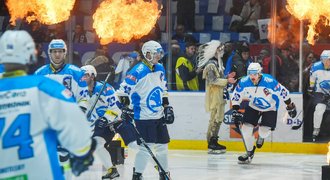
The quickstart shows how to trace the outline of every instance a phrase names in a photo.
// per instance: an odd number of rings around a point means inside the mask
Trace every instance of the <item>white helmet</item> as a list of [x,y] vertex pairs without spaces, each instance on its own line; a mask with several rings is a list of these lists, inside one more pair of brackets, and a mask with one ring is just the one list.
[[8,30],[4,32],[4,33],[0,38],[0,64],[5,63],[16,63],[25,65],[26,64],[31,64],[35,63],[37,59],[36,57],[36,53],[35,44],[32,37],[31,37],[29,33],[23,30]]
[[[143,56],[149,61],[152,61],[154,57],[155,54],[159,53],[162,56],[160,57],[161,59],[164,55],[164,51],[162,47],[158,42],[151,40],[152,41],[147,41],[147,42],[143,44],[142,49]],[[147,53],[150,53],[151,58],[149,60],[147,57]]]
[[86,66],[82,66],[81,69],[86,73],[84,74],[89,74],[90,76],[94,75],[95,78],[97,76],[97,72],[94,66],[90,65],[84,65]]
[[330,58],[330,50],[323,50],[320,56],[320,59],[321,61],[326,60]]
[[67,51],[67,47],[65,42],[61,39],[53,39],[49,44],[48,48],[48,52],[49,58],[52,64],[58,65],[54,62],[53,61],[50,54],[51,52],[51,50],[58,49],[64,49],[64,58],[66,55]]
[[251,63],[248,67],[247,71],[247,75],[254,74],[261,74],[262,70],[262,68],[260,64],[258,63]]

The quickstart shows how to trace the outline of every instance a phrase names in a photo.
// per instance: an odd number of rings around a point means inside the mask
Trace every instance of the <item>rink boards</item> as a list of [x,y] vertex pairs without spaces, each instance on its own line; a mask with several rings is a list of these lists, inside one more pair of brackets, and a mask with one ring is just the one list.
[[[207,148],[206,135],[210,114],[205,111],[204,100],[205,96],[205,92],[170,92],[169,95],[170,103],[173,107],[175,112],[175,120],[174,124],[168,126],[171,138],[170,149],[197,149],[201,150]],[[292,101],[296,104],[298,117],[292,118],[288,117],[286,111],[284,102],[281,102],[278,113],[276,130],[271,133],[270,137],[267,138],[262,151],[269,152],[282,152],[305,153],[323,153],[327,152],[327,144],[302,143],[303,133],[303,128],[296,130],[291,130],[292,126],[298,126],[302,121],[303,117],[302,106],[303,104],[302,93],[292,93],[291,96]],[[230,107],[230,103],[228,102],[225,108],[225,117],[220,129],[219,138],[227,147],[228,150],[237,151],[243,151],[244,149],[241,138],[232,122]]]

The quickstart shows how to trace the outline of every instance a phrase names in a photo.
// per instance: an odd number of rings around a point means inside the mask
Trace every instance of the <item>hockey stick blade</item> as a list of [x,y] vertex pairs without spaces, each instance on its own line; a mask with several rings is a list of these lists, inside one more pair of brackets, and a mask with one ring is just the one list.
[[[303,120],[299,125],[293,126],[291,128],[292,130],[296,130],[300,129],[304,122]],[[300,115],[302,111],[300,111],[296,117],[295,120],[296,121],[299,116]],[[294,122],[294,121],[293,120],[293,122]]]

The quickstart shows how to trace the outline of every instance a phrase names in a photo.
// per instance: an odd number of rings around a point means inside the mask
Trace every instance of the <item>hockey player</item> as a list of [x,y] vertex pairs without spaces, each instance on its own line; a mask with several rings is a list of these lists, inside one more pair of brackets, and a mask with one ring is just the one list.
[[315,141],[319,134],[324,112],[325,112],[327,107],[326,103],[326,99],[324,97],[329,95],[330,91],[330,82],[329,84],[330,78],[330,50],[325,50],[321,53],[320,60],[322,61],[316,62],[316,63],[312,65],[310,72],[310,86],[308,90],[308,91],[311,95],[313,92],[313,100],[315,105],[316,105],[313,117],[313,141]]
[[35,75],[44,75],[52,79],[57,81],[67,87],[72,93],[80,107],[85,111],[87,107],[87,84],[80,79],[84,76],[84,72],[74,65],[65,63],[65,60],[67,51],[67,47],[65,43],[62,39],[54,39],[49,43],[48,50],[48,55],[50,60],[50,64],[47,64],[39,68],[35,73]]
[[209,42],[200,46],[198,50],[197,57],[197,68],[203,68],[203,79],[206,79],[206,84],[205,105],[206,111],[211,113],[209,123],[207,134],[208,150],[210,154],[218,154],[226,152],[226,147],[218,143],[218,136],[221,124],[224,118],[224,107],[226,103],[226,94],[223,93],[228,83],[234,83],[237,81],[233,78],[235,75],[235,73],[230,73],[227,78],[224,75],[224,68],[222,60],[222,57],[224,53],[224,44],[217,40],[213,40]]
[[15,31],[9,30],[4,32],[0,39],[0,64],[4,64],[5,70],[3,77],[0,82],[0,179],[64,179],[57,158],[56,147],[58,141],[73,154],[69,157],[71,163],[72,171],[75,175],[79,175],[91,165],[93,161],[92,153],[95,147],[95,140],[92,140],[89,131],[89,126],[86,118],[75,102],[71,92],[67,90],[64,86],[48,78],[41,76],[27,76],[28,66],[31,63],[36,63],[35,45],[31,36],[25,31]]
[[[297,114],[295,104],[291,100],[289,96],[289,91],[271,76],[267,74],[262,74],[262,69],[259,63],[251,63],[248,67],[247,72],[247,76],[243,77],[239,82],[233,93],[232,100],[232,105],[233,111],[232,116],[237,126],[242,120],[241,134],[246,148],[247,154],[238,157],[238,163],[250,163],[254,155],[254,152],[256,147],[261,148],[265,138],[269,136],[272,130],[275,130],[277,118],[277,113],[279,105],[279,99],[283,100],[286,104],[286,108],[290,117],[294,118]],[[243,99],[249,99],[249,103],[245,110],[244,117],[238,110]],[[253,129],[258,125],[258,121],[261,116],[261,120],[258,131],[259,135],[255,147],[254,145]]]
[[[144,43],[142,47],[142,53],[145,59],[133,67],[131,71],[129,71],[124,81],[120,86],[119,93],[124,93],[128,95],[130,102],[130,106],[131,110],[123,111],[123,117],[128,116],[129,112],[127,111],[134,111],[134,120],[137,129],[150,148],[155,148],[156,153],[156,157],[165,171],[169,174],[168,169],[168,151],[169,135],[166,124],[162,120],[164,108],[169,104],[166,85],[165,72],[164,67],[158,62],[164,55],[163,49],[159,43],[151,40]],[[140,145],[135,160],[133,172],[133,180],[140,180],[150,158],[150,155],[147,149],[138,142]],[[166,177],[164,173],[160,171],[160,179],[165,179]]]
[[[129,132],[134,132],[132,125],[130,126],[120,121],[120,117],[121,111],[120,112],[121,104],[116,95],[113,87],[107,83],[96,104],[91,117],[89,121],[91,122],[94,129],[93,137],[97,140],[97,145],[95,153],[98,155],[103,164],[107,170],[107,173],[101,179],[112,179],[116,178],[120,176],[116,167],[115,163],[111,161],[111,157],[105,147],[111,142],[115,134],[115,131],[118,131],[126,144],[132,149],[136,143],[136,137]],[[88,86],[88,93],[90,97],[89,104],[91,106],[95,103],[96,99],[102,88],[104,82],[96,82],[97,72],[95,68],[91,65],[86,65],[81,68],[85,74],[83,79],[87,82]],[[114,123],[113,125],[109,127],[109,123]],[[91,110],[90,106],[87,110]]]
[[[65,43],[62,39],[54,39],[49,43],[48,50],[48,55],[50,60],[50,64],[47,64],[39,68],[35,73],[35,75],[43,75],[57,81],[65,86],[69,90],[71,91],[76,101],[84,112],[86,112],[88,104],[88,98],[87,93],[88,91],[86,82],[81,80],[85,73],[80,69],[74,65],[70,64],[66,64],[65,61],[67,51],[67,47]],[[68,158],[69,154],[67,153],[65,149],[59,148],[60,160],[66,174],[67,179],[71,178],[70,168],[68,162]]]
[[[118,119],[118,114],[120,111],[117,105],[118,101],[114,93],[115,93],[112,87],[108,84],[107,84],[98,101],[95,107],[94,112],[89,120],[92,124],[94,130],[93,137],[97,140],[96,154],[102,162],[102,163],[107,170],[107,173],[101,179],[112,179],[116,178],[120,176],[115,165],[112,162],[108,152],[105,148],[107,142],[108,144],[113,138],[115,134],[107,125],[109,121],[110,122],[114,121]],[[90,106],[95,102],[97,97],[101,90],[103,84],[95,81],[97,74],[96,69],[91,65],[87,65],[80,68],[84,70],[85,74],[83,79],[87,82],[88,86],[88,92],[90,96]],[[88,110],[90,110],[89,106]]]

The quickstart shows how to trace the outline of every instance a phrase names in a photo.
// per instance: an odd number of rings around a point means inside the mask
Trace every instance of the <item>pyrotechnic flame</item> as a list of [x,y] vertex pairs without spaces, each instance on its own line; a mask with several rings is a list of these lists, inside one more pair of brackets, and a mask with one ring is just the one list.
[[[321,21],[324,25],[329,26],[329,21],[328,17],[330,17],[330,0],[316,0],[318,1],[312,0],[287,0],[287,5],[286,7],[289,12],[294,16],[300,20],[307,20],[309,24],[308,25],[309,28],[307,34],[307,39],[310,44],[314,45],[317,38],[320,30],[317,29],[317,24]],[[321,18],[326,16],[327,20],[322,22]]]
[[104,45],[115,41],[121,43],[126,43],[133,39],[138,39],[146,35],[152,30],[156,23],[160,15],[160,11],[159,6],[156,0],[147,1],[141,0],[130,1],[120,0],[104,0],[97,9],[93,16],[93,27],[100,39],[100,43]]
[[12,25],[15,25],[15,21],[18,19],[22,19],[26,18],[29,23],[34,20],[37,20],[43,24],[50,25],[59,23],[68,20],[70,15],[70,11],[71,11],[76,0],[30,0],[26,1],[22,0],[7,0],[6,4],[9,10],[10,16],[11,17],[10,21]]

